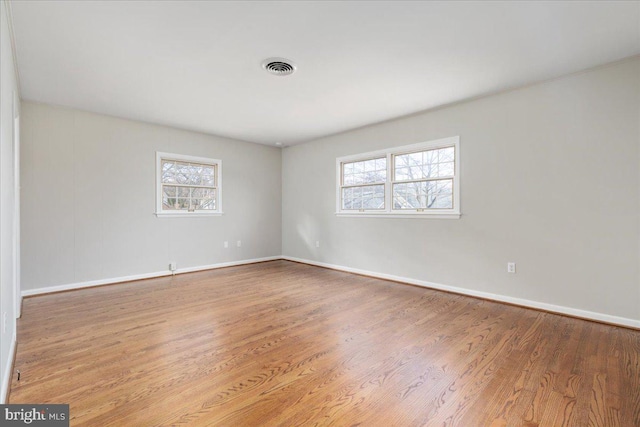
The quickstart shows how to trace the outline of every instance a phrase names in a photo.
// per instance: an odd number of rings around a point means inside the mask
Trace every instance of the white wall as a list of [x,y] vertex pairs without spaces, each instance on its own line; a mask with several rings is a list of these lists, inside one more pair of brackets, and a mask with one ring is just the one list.
[[[640,58],[630,60],[548,82],[332,136],[283,150],[283,255],[442,284],[487,293],[640,320],[639,233]],[[335,157],[459,135],[461,142],[461,197],[462,217],[458,220],[364,218],[335,217]],[[506,273],[507,261],[517,262],[517,274]]]
[[[176,261],[179,269],[249,259],[281,255],[281,149],[53,106],[22,101],[22,290],[27,291],[49,287],[167,271],[169,262]],[[219,217],[175,218],[159,218],[155,217],[155,155],[158,151],[222,159],[222,191],[224,215]],[[222,248],[225,240],[231,242],[228,249]],[[237,240],[243,241],[240,249],[234,245]]]
[[[15,72],[8,17],[5,2],[1,0],[0,5],[0,178],[0,377],[0,403],[4,403],[8,384],[16,330],[16,312],[14,306],[15,296],[14,287],[15,271],[14,267],[15,259],[13,254],[15,194],[14,187],[13,145],[14,127],[14,95],[18,89]],[[6,314],[6,326],[1,324]]]

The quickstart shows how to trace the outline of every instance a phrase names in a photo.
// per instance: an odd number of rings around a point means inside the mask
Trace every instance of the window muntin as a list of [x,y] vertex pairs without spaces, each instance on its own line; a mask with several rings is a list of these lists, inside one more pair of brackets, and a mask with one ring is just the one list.
[[220,212],[220,172],[221,164],[220,160],[164,153],[157,153],[158,173],[158,201],[157,214],[211,214]]
[[352,156],[347,156],[336,159],[337,173],[337,214],[408,217],[429,216],[448,218],[460,218],[459,187],[459,136]]
[[353,162],[346,162],[342,164],[341,184],[341,205],[343,210],[355,210],[359,211],[370,210],[377,210],[385,208],[385,186],[387,174],[387,157],[377,158]]

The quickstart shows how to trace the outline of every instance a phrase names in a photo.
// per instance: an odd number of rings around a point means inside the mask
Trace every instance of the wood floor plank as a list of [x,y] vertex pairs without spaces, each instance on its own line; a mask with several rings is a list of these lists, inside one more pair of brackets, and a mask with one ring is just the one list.
[[72,426],[146,426],[183,425],[206,426],[478,426],[640,426],[640,332],[432,290],[285,261],[268,262],[27,298],[19,325],[15,367],[22,372],[20,382],[14,375],[9,397],[11,403],[69,403]]

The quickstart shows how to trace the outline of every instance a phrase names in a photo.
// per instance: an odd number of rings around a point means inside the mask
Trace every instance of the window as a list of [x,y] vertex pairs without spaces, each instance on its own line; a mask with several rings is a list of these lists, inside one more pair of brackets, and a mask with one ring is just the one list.
[[387,173],[387,161],[386,157],[377,158],[361,161],[343,163],[342,168],[343,183],[342,190],[342,210],[350,210],[371,209],[376,210],[385,209],[385,199],[384,190]]
[[343,216],[429,217],[452,218],[460,218],[459,183],[459,136],[352,156],[337,158],[337,214]]
[[398,155],[393,155],[394,176],[392,185],[393,201],[393,209],[453,209],[453,189],[455,149],[452,145],[451,147],[433,149]]
[[157,152],[157,201],[156,216],[188,216],[221,215],[221,160]]

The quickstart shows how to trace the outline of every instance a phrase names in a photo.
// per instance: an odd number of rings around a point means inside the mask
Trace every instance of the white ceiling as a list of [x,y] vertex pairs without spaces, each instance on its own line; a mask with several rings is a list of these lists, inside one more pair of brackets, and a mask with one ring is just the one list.
[[[289,145],[415,112],[581,70],[640,53],[640,2],[411,2],[391,1],[318,2],[90,1],[12,1],[12,8],[22,98],[117,116],[180,127],[265,144],[280,142]],[[299,70],[289,77],[272,76],[261,69],[261,61],[271,56],[290,58]]]

